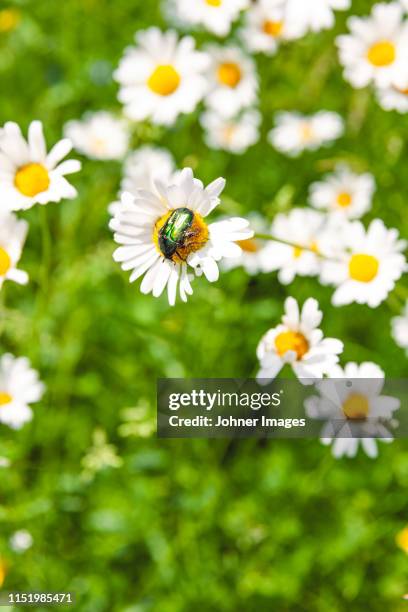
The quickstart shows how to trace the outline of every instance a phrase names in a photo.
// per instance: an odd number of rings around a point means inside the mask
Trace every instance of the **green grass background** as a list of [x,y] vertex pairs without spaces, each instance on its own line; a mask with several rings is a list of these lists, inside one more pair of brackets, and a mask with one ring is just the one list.
[[[324,332],[345,342],[343,362],[370,360],[379,364],[390,377],[407,374],[407,359],[390,337],[390,318],[400,311],[407,292],[402,283],[377,310],[355,305],[334,309],[330,304],[331,289],[320,287],[315,279],[298,279],[288,288],[279,285],[274,274],[249,278],[241,268],[225,274],[213,286],[198,278],[191,301],[171,309],[165,300],[142,295],[112,260],[114,245],[108,228],[107,204],[115,198],[121,175],[120,163],[83,161],[83,171],[72,179],[80,194],[77,200],[35,208],[20,215],[30,221],[30,233],[20,266],[31,273],[28,288],[7,283],[1,293],[0,350],[30,357],[49,389],[32,422],[17,433],[1,426],[0,453],[12,458],[13,467],[0,473],[0,553],[9,566],[3,590],[76,591],[81,612],[291,611],[405,610],[408,606],[400,597],[408,590],[408,557],[395,546],[394,536],[408,521],[408,447],[405,440],[382,446],[376,462],[360,454],[356,459],[336,461],[318,441],[192,440],[159,441],[146,434],[155,422],[155,381],[157,377],[246,377],[256,372],[255,348],[262,334],[279,320],[285,296],[316,297],[324,310]],[[263,123],[261,141],[241,157],[207,149],[195,114],[183,118],[170,130],[135,126],[133,147],[152,141],[171,150],[179,166],[190,165],[205,182],[222,175],[228,179],[221,214],[263,213],[267,218],[306,202],[308,185],[345,160],[357,171],[372,171],[378,183],[373,208],[364,221],[379,217],[407,237],[407,117],[381,110],[370,90],[354,91],[342,78],[334,43],[335,34],[345,31],[346,14],[338,13],[336,28],[286,45],[272,58],[258,57]],[[20,0],[0,7],[19,9],[21,20],[13,31],[0,33],[0,124],[13,119],[25,129],[33,118],[43,120],[49,144],[60,137],[64,123],[88,110],[120,110],[111,73],[136,30],[154,24],[165,26],[156,0],[67,0],[60,2]],[[312,112],[322,109],[338,111],[346,120],[346,134],[335,146],[291,160],[274,151],[265,140],[275,112],[284,108]],[[120,458],[122,466],[92,473],[89,455],[95,429],[103,430]],[[29,528],[35,545],[21,556],[9,550],[8,537],[18,528]],[[372,1],[354,0],[352,14],[369,13]],[[196,37],[200,44],[212,38],[199,32]]]

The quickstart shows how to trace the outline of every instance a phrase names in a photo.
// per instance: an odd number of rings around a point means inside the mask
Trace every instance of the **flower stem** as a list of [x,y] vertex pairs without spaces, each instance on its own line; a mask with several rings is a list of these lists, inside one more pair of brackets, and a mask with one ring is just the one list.
[[325,256],[318,252],[316,248],[306,246],[298,244],[273,236],[269,234],[261,233],[255,233],[254,238],[262,240],[265,240],[277,242],[290,246],[303,252],[303,250],[312,252],[319,257],[326,259],[332,259]]

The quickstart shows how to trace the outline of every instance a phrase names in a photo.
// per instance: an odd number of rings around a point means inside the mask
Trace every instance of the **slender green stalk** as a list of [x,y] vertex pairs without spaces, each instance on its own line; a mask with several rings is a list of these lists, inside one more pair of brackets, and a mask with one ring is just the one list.
[[260,233],[255,233],[254,238],[258,239],[272,241],[281,243],[292,247],[295,249],[303,250],[312,252],[321,258],[326,259],[333,259],[335,258],[330,258],[319,253],[315,248],[302,245],[298,244],[278,238],[269,234]]

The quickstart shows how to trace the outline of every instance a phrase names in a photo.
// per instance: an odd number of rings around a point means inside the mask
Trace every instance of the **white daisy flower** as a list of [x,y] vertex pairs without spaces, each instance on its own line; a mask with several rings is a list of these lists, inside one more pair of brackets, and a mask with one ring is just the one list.
[[168,185],[156,180],[156,189],[160,195],[152,191],[138,190],[135,195],[125,192],[122,197],[122,208],[111,221],[110,228],[115,231],[114,240],[121,245],[114,253],[114,259],[120,262],[123,270],[131,270],[130,283],[144,275],[140,290],[146,294],[151,292],[156,297],[160,296],[167,285],[168,297],[171,306],[175,303],[178,282],[181,299],[185,302],[192,291],[187,271],[189,266],[199,275],[203,272],[209,282],[215,282],[219,276],[218,262],[224,257],[237,257],[242,250],[235,242],[252,237],[253,233],[247,220],[240,218],[231,218],[210,224],[206,223],[205,218],[220,203],[219,196],[225,185],[225,179],[219,178],[205,188],[202,182],[195,178],[191,169],[186,168],[180,174],[175,183]]
[[176,8],[178,16],[182,21],[195,25],[200,25],[218,36],[226,36],[230,31],[232,23],[238,18],[241,11],[247,8],[249,4],[249,0],[175,0]]
[[258,79],[254,61],[248,57],[236,46],[219,46],[211,45],[206,49],[211,59],[210,67],[208,72],[209,92],[204,100],[210,109],[227,118],[233,117],[243,108],[250,106],[257,101]]
[[[265,248],[265,241],[253,237],[245,240],[238,241],[237,243],[241,249],[241,253],[238,257],[225,259],[223,262],[223,269],[227,271],[238,267],[242,266],[249,275],[254,275],[262,271],[262,253]],[[257,233],[267,233],[267,225],[265,219],[257,213],[249,213],[248,218],[251,228]]]
[[135,34],[137,46],[127,48],[114,75],[115,79],[120,83],[119,99],[125,106],[125,112],[130,119],[137,121],[148,119],[157,124],[170,125],[175,122],[180,113],[191,113],[207,91],[207,83],[203,73],[208,68],[209,59],[206,54],[195,50],[195,40],[189,36],[179,39],[176,32],[171,30],[163,33],[157,28],[153,27]]
[[340,62],[344,67],[344,77],[356,88],[364,87],[372,82],[379,87],[405,86],[407,74],[408,34],[408,24],[403,22],[403,11],[399,4],[394,3],[380,3],[373,6],[370,17],[349,17],[348,24],[351,33],[339,36],[336,41],[339,49]]
[[14,214],[10,213],[0,216],[0,290],[5,280],[11,280],[22,285],[27,284],[28,280],[28,274],[16,267],[21,255],[28,231],[28,223],[23,220],[18,220]]
[[324,215],[311,209],[295,208],[287,214],[281,213],[277,214],[272,224],[270,232],[271,236],[290,243],[286,244],[276,241],[272,241],[267,244],[260,254],[261,265],[263,272],[270,272],[278,270],[278,279],[283,284],[290,284],[294,279],[296,275],[305,276],[314,276],[319,274],[321,266],[320,253],[320,241],[325,230],[326,219]]
[[374,219],[366,231],[361,222],[355,221],[345,225],[343,231],[338,233],[338,248],[336,260],[322,259],[321,282],[325,284],[332,284],[337,287],[332,298],[333,305],[339,306],[356,302],[360,304],[367,304],[373,308],[377,307],[394,287],[396,282],[407,269],[407,263],[402,252],[406,247],[406,242],[398,239],[398,231],[394,229],[387,229],[381,219]]
[[[170,183],[176,172],[174,160],[170,152],[165,149],[149,145],[144,145],[129,155],[126,160],[124,166],[124,175],[121,184],[121,191],[128,191],[132,193],[139,189],[155,191],[154,181],[158,179],[165,183]],[[121,208],[121,201],[115,201],[109,205],[108,210],[112,217]]]
[[111,160],[122,159],[128,150],[129,142],[129,130],[126,122],[105,111],[90,113],[86,113],[81,120],[71,120],[65,126],[64,130],[65,136],[71,140],[76,150],[81,153],[92,159],[101,160]]
[[315,150],[324,145],[328,145],[342,135],[344,129],[343,120],[337,113],[325,111],[321,111],[311,116],[303,115],[297,112],[279,112],[276,117],[276,127],[269,132],[268,138],[270,143],[279,151],[289,156],[295,157],[306,150]]
[[336,364],[330,373],[330,378],[315,384],[320,396],[311,396],[305,400],[306,415],[310,418],[327,420],[322,432],[322,442],[326,445],[332,445],[332,454],[338,458],[343,456],[354,457],[360,446],[370,458],[376,457],[378,453],[376,438],[380,439],[385,442],[392,442],[392,436],[386,426],[391,424],[394,411],[398,409],[400,405],[399,399],[381,394],[384,384],[384,372],[374,363],[366,362],[359,365],[351,361],[343,368]]
[[394,110],[402,114],[407,113],[408,111],[408,80],[406,86],[402,87],[397,87],[393,86],[386,88],[377,88],[377,98],[380,105],[384,110],[389,111]]
[[286,19],[305,32],[309,30],[315,32],[332,28],[335,23],[335,10],[348,10],[351,6],[351,0],[313,0],[313,6],[303,0],[287,0],[286,5]]
[[310,188],[309,197],[311,205],[316,208],[341,214],[350,219],[358,218],[362,216],[371,208],[373,195],[375,188],[375,182],[374,178],[371,174],[367,173],[359,175],[354,173],[345,166],[338,166],[335,172],[325,177],[324,180],[312,184]]
[[336,339],[323,337],[323,333],[318,327],[322,320],[323,315],[316,300],[312,297],[306,300],[300,314],[298,303],[293,297],[288,297],[285,301],[285,314],[282,318],[282,323],[268,331],[261,340],[257,349],[257,356],[260,362],[260,369],[257,375],[257,380],[263,384],[272,380],[276,377],[285,364],[289,364],[297,377],[304,384],[311,384],[315,378],[321,378],[330,371],[338,361],[338,356],[343,350],[343,343]]
[[391,321],[392,330],[392,334],[393,338],[398,346],[405,349],[408,349],[408,301],[407,299],[403,313],[399,317],[394,317]]
[[16,358],[9,354],[4,354],[0,359],[0,422],[14,429],[20,429],[24,424],[32,419],[32,411],[30,405],[40,400],[44,392],[44,384],[39,380],[37,372],[31,368],[29,360],[25,358]]
[[72,150],[72,142],[68,139],[64,139],[56,143],[47,155],[42,123],[34,120],[29,126],[28,135],[28,142],[23,138],[19,125],[8,121],[0,131],[0,186],[2,194],[1,206],[2,210],[16,211],[31,208],[35,203],[44,204],[51,202],[58,202],[64,198],[74,198],[77,194],[76,189],[66,180],[65,175],[79,171],[81,167],[80,161],[74,160],[60,161]]
[[9,543],[10,543],[10,548],[17,553],[21,553],[26,551],[32,546],[33,542],[33,538],[30,532],[24,529],[22,529],[15,532],[11,535]]
[[259,139],[259,129],[261,121],[261,114],[257,111],[252,109],[242,113],[238,117],[225,119],[216,112],[210,111],[204,112],[200,117],[201,124],[205,131],[205,141],[210,148],[218,150],[224,150],[234,154],[242,154],[246,152],[249,147],[257,143]]
[[0,470],[1,468],[5,469],[9,467],[10,467],[11,463],[9,459],[5,457],[0,456]]
[[247,47],[250,51],[263,53],[269,55],[273,55],[277,50],[281,41],[289,40],[297,38],[303,35],[305,31],[303,26],[291,19],[288,19],[286,11],[287,5],[287,0],[260,0],[245,13],[245,24],[241,31],[241,36]]

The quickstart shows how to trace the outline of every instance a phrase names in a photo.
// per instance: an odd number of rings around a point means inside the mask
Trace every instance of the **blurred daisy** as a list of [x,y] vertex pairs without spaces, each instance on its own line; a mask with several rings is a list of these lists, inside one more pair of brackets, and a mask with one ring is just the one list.
[[119,99],[125,106],[125,112],[131,120],[140,121],[150,118],[156,124],[170,125],[175,122],[180,113],[191,113],[207,91],[207,83],[203,73],[208,68],[209,59],[206,54],[196,51],[194,39],[189,36],[179,39],[175,31],[169,30],[163,34],[158,28],[152,27],[134,35],[138,46],[127,48],[114,75],[120,86]]
[[279,151],[290,156],[296,156],[306,150],[315,150],[324,145],[329,144],[342,135],[343,131],[343,120],[337,113],[325,111],[321,111],[311,116],[303,115],[297,112],[279,112],[276,117],[276,127],[269,132],[268,138],[270,143]]
[[4,468],[5,469],[9,467],[10,467],[11,463],[9,459],[5,457],[0,456],[0,468]]
[[[165,183],[170,182],[176,171],[174,160],[170,152],[163,148],[156,147],[149,145],[144,145],[132,153],[128,156],[124,165],[124,175],[121,184],[121,191],[128,191],[132,193],[139,189],[155,191],[154,181],[158,179]],[[109,205],[108,211],[111,215],[115,215],[121,206],[120,201],[115,201]]]
[[394,287],[396,282],[407,269],[406,259],[401,252],[406,246],[406,242],[398,239],[398,231],[394,229],[387,229],[381,219],[374,219],[366,231],[361,222],[355,221],[346,225],[343,232],[339,232],[338,239],[338,260],[322,260],[321,281],[325,284],[332,284],[337,286],[332,298],[333,305],[338,306],[356,302],[360,304],[367,304],[373,308],[377,307]]
[[18,553],[24,552],[30,548],[33,544],[33,540],[32,536],[28,530],[22,529],[14,532],[10,538],[10,546],[12,550]]
[[[261,271],[261,259],[262,253],[265,247],[265,241],[253,237],[245,240],[241,240],[237,242],[241,249],[241,253],[238,257],[225,259],[223,262],[223,270],[230,270],[242,266],[249,275],[255,275]],[[249,213],[248,218],[251,228],[257,233],[263,233],[267,232],[267,224],[264,218],[257,213]]]
[[325,216],[318,212],[310,209],[294,208],[287,214],[281,213],[276,216],[272,224],[270,234],[274,237],[293,244],[288,244],[272,241],[265,246],[260,255],[262,270],[268,272],[279,270],[278,278],[281,283],[288,284],[292,282],[296,275],[305,276],[313,276],[319,273],[321,265],[319,254],[319,242],[323,234],[325,226]]
[[408,349],[408,301],[407,299],[403,313],[399,317],[394,317],[391,321],[392,330],[392,334],[393,338],[398,346],[405,349]]
[[259,128],[261,121],[261,116],[259,112],[255,110],[249,110],[244,112],[239,116],[235,118],[223,118],[217,112],[209,111],[202,113],[200,120],[201,124],[205,131],[205,141],[210,148],[217,149],[221,149],[236,154],[242,154],[251,146],[257,143],[259,139]]
[[303,29],[304,33],[308,30],[315,32],[333,27],[335,23],[335,19],[334,10],[348,10],[351,6],[351,0],[313,0],[313,5],[312,10],[309,3],[304,0],[287,0],[286,5],[286,17],[288,21],[293,23],[297,27]]
[[19,284],[23,285],[28,282],[28,274],[16,267],[21,255],[28,231],[28,223],[23,220],[18,220],[14,214],[10,213],[0,216],[0,290],[5,280],[11,280]]
[[354,457],[360,445],[368,456],[374,458],[378,453],[376,438],[386,442],[392,442],[392,435],[386,427],[392,424],[393,412],[399,408],[401,400],[389,396],[381,395],[384,383],[384,372],[374,363],[366,362],[359,365],[350,361],[343,369],[338,365],[334,366],[330,374],[330,378],[319,382],[316,386],[320,395],[308,397],[305,401],[306,414],[310,418],[327,420],[322,431],[322,442],[326,445],[332,445],[332,454],[338,458],[343,456]]
[[339,166],[334,173],[329,175],[322,181],[313,183],[310,188],[310,192],[309,196],[311,204],[316,208],[332,212],[340,213],[348,218],[358,218],[365,214],[371,207],[373,194],[375,189],[375,182],[373,176],[367,173],[359,175],[352,172],[345,166]]
[[316,300],[312,297],[306,300],[300,313],[298,303],[293,297],[288,297],[285,301],[285,313],[282,319],[282,323],[268,331],[261,340],[257,349],[257,356],[260,362],[260,369],[257,375],[257,380],[262,384],[273,380],[278,374],[285,364],[290,364],[295,374],[303,384],[311,384],[315,378],[321,378],[330,371],[338,361],[338,356],[343,350],[343,343],[337,339],[329,338],[323,338],[323,333],[318,327],[322,320],[323,315]]
[[40,382],[37,372],[31,368],[29,360],[25,358],[16,358],[9,354],[5,354],[0,359],[0,422],[14,429],[20,429],[24,424],[32,419],[32,411],[29,405],[40,400],[44,392],[44,385]]
[[205,99],[207,106],[216,113],[228,118],[235,116],[240,110],[255,103],[257,98],[258,79],[254,62],[237,47],[233,46],[217,46],[213,45],[206,49],[212,61],[208,72],[209,92]]
[[65,136],[70,138],[76,150],[90,158],[100,160],[122,159],[127,151],[129,143],[129,133],[127,125],[124,121],[105,111],[86,113],[82,120],[73,120],[68,122],[64,129]]
[[29,126],[28,135],[28,143],[23,137],[17,123],[7,122],[0,131],[0,187],[2,196],[0,205],[3,210],[19,210],[31,208],[35,203],[44,204],[51,202],[57,202],[64,198],[74,198],[77,194],[76,189],[66,180],[65,175],[79,171],[81,167],[80,162],[75,160],[60,161],[72,150],[72,142],[68,139],[64,139],[56,143],[47,155],[42,123],[34,120]]
[[[408,554],[408,526],[407,526],[397,533],[395,540],[398,547],[402,549],[404,552]],[[404,599],[408,599],[408,595],[404,595]]]
[[206,223],[205,218],[220,203],[219,196],[225,185],[225,179],[219,178],[205,188],[199,179],[195,179],[191,169],[185,168],[174,182],[169,185],[156,180],[156,188],[160,195],[156,195],[156,191],[139,190],[133,195],[126,191],[122,197],[122,208],[111,221],[110,228],[115,231],[114,240],[121,245],[114,253],[114,259],[120,262],[123,270],[131,270],[130,283],[144,275],[140,290],[146,294],[151,292],[156,297],[160,296],[167,286],[169,304],[175,304],[178,283],[181,299],[185,302],[192,291],[187,271],[190,266],[198,276],[203,272],[209,282],[218,281],[219,273],[217,262],[224,257],[236,257],[242,252],[236,241],[245,240],[253,235],[247,220],[240,218],[231,218],[210,224]]
[[281,41],[297,38],[303,35],[304,31],[303,26],[291,20],[287,19],[286,10],[287,0],[260,0],[245,13],[245,25],[241,31],[241,35],[247,47],[251,51],[264,53],[268,55],[272,55],[276,52]]
[[348,22],[351,33],[337,37],[340,61],[344,68],[344,77],[356,88],[364,87],[372,82],[381,87],[397,86],[405,85],[407,74],[408,34],[408,24],[404,24],[402,7],[395,2],[374,4],[370,17],[349,17]]
[[211,32],[219,36],[226,36],[230,31],[232,23],[238,18],[240,12],[249,6],[249,0],[174,0],[179,18],[188,23],[196,25],[201,25]]
[[394,110],[402,114],[407,113],[408,111],[408,81],[406,86],[398,88],[394,86],[386,88],[377,88],[377,98],[380,105],[384,110],[389,111]]

